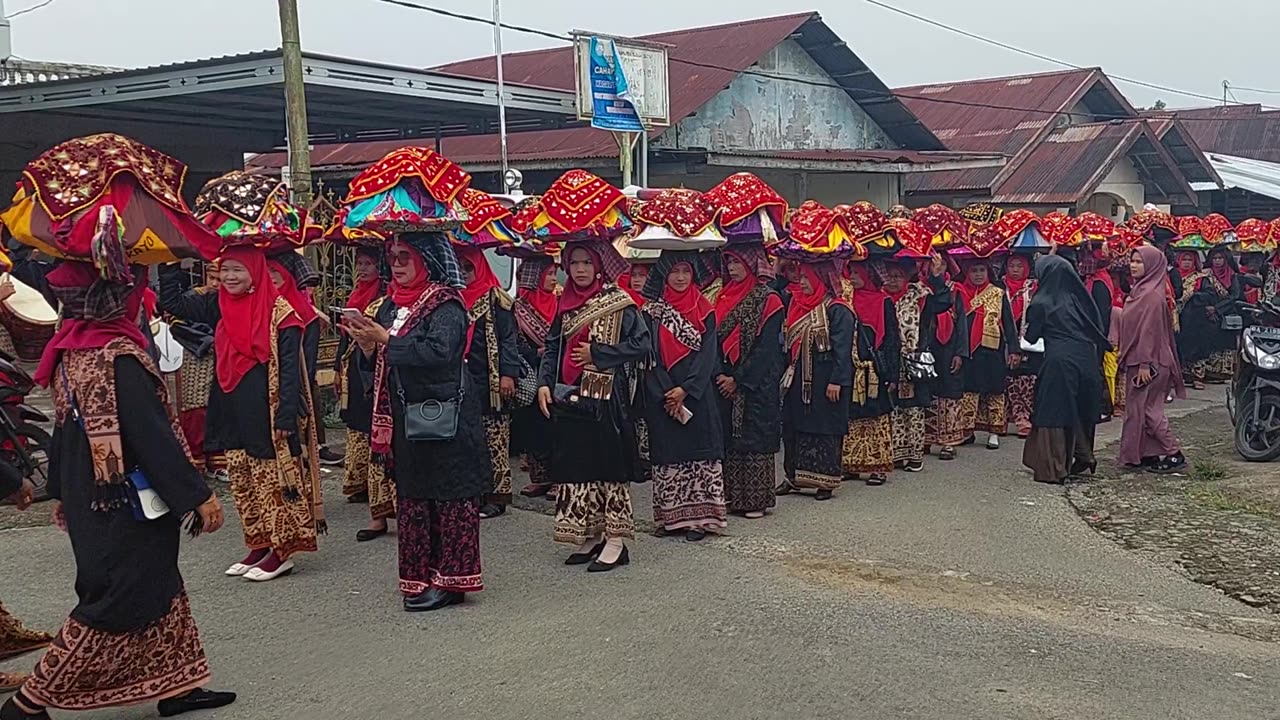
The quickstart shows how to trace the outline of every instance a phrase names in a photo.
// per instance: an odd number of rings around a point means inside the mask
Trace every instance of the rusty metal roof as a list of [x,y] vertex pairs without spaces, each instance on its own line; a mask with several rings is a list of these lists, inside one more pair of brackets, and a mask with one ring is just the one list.
[[[1280,163],[1280,111],[1265,111],[1261,105],[1253,104],[1177,110],[1152,111],[1147,114],[1154,118],[1177,119],[1202,151]],[[1159,133],[1169,132],[1169,124],[1154,120]]]
[[1072,122],[1071,112],[1082,103],[1093,118],[1134,117],[1137,113],[1099,68],[1080,69],[898,88],[893,91],[952,151],[1000,153],[1012,158],[1006,168],[987,168],[913,175],[908,179],[907,190],[913,192],[931,192],[990,189],[994,192],[1002,180],[1016,170],[1040,141],[1060,125]]
[[995,203],[1050,205],[1074,204],[1088,198],[1103,181],[1121,158],[1129,157],[1148,190],[1148,199],[1159,202],[1174,199],[1194,203],[1196,197],[1173,157],[1163,146],[1146,121],[1140,119],[1071,125],[1054,130],[1033,148],[1024,160],[999,186],[991,198]]
[[1178,166],[1189,183],[1210,183],[1221,186],[1222,180],[1213,165],[1188,129],[1184,121],[1174,118],[1148,121],[1160,142],[1177,161]]
[[964,152],[999,152],[1011,157],[1005,168],[985,168],[910,175],[905,188],[914,193],[987,190],[996,201],[1022,204],[1075,202],[1101,182],[1117,160],[1137,145],[1145,146],[1155,138],[1144,180],[1159,193],[1181,197],[1189,191],[1188,181],[1219,183],[1219,178],[1194,141],[1179,128],[1159,136],[1141,117],[1100,68],[1079,69],[900,88],[894,91],[952,150]]
[[[642,36],[646,39],[669,46],[670,68],[671,120],[675,123],[694,113],[779,44],[790,38],[800,44],[896,143],[911,150],[946,151],[946,147],[825,24],[817,12],[802,13]],[[568,162],[616,156],[617,148],[609,134],[584,127],[519,133],[509,135],[509,159],[528,168],[553,161]],[[573,48],[564,47],[504,55],[504,81],[517,85],[573,92],[575,86]],[[414,141],[367,142],[315,147],[312,153],[313,168],[331,170],[368,165],[396,146],[434,144],[430,138]],[[458,163],[488,166],[498,160],[498,137],[492,135],[447,139],[441,150]],[[493,56],[452,63],[432,68],[431,72],[487,81],[497,74]],[[255,156],[249,163],[254,167],[278,167],[286,163],[281,152]]]
[[[802,13],[645,35],[639,38],[669,46],[671,115],[673,124],[695,112],[784,40],[794,39],[899,146],[920,150],[943,150],[947,149],[846,44],[815,12]],[[573,48],[566,47],[504,55],[504,79],[523,84],[570,90],[575,88]],[[437,66],[433,71],[486,79],[496,77],[496,60],[490,56]]]

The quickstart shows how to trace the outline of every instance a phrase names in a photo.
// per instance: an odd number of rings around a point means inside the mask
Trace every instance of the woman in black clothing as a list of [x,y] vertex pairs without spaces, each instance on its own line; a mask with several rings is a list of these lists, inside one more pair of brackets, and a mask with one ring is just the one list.
[[314,434],[310,433],[312,413],[309,381],[302,358],[302,324],[290,303],[276,293],[263,252],[255,248],[233,247],[222,253],[219,293],[182,293],[173,267],[161,274],[161,307],[180,319],[215,327],[216,382],[212,384],[207,417],[206,452],[225,453],[235,502],[243,527],[248,556],[228,568],[226,575],[264,582],[294,571],[293,554],[317,551],[317,536],[325,527]]
[[[466,593],[483,590],[478,511],[492,481],[492,469],[481,416],[483,401],[472,378],[463,365],[469,323],[459,290],[465,286],[457,260],[446,236],[436,233],[405,233],[388,247],[392,278],[388,294],[372,320],[364,316],[344,317],[343,328],[361,349],[361,366],[374,396],[371,451],[393,476],[397,490],[397,532],[399,547],[399,586],[405,611],[432,611],[463,602]],[[405,426],[409,406],[431,400],[445,403],[458,400],[456,432],[450,439],[411,439]]]
[[930,346],[939,378],[934,385],[932,403],[926,414],[926,455],[932,445],[940,445],[939,459],[945,461],[955,460],[957,447],[972,435],[971,413],[966,412],[965,366],[970,358],[970,325],[967,321],[967,304],[959,283],[953,280],[960,275],[957,268],[945,291],[952,296],[951,308],[937,315],[936,331],[930,338]]
[[964,281],[958,286],[966,302],[966,324],[969,329],[969,345],[970,357],[964,368],[965,397],[963,406],[965,427],[970,441],[978,430],[988,433],[987,448],[999,449],[999,437],[1006,429],[1005,383],[1017,334],[1008,296],[1004,289],[990,282],[989,260],[974,258],[963,263]]
[[847,433],[853,374],[853,345],[856,324],[851,309],[836,295],[842,279],[832,260],[815,260],[794,263],[800,281],[789,286],[790,297],[784,330],[789,360],[782,382],[784,395],[783,408],[784,435],[795,453],[787,452],[783,462],[787,480],[778,490],[780,495],[799,489],[813,489],[817,500],[831,499],[842,478],[841,458],[843,437]]
[[[1101,247],[1082,247],[1078,252],[1076,267],[1083,280],[1086,290],[1092,298],[1098,311],[1103,332],[1111,336],[1112,308],[1118,297],[1119,290],[1112,276]],[[1102,421],[1109,421],[1115,410],[1115,401],[1112,395],[1112,388],[1108,385],[1106,372],[1107,354],[1113,352],[1108,344],[1100,357],[1099,362],[1104,374],[1104,382],[1100,407]],[[1110,358],[1114,364],[1114,354]]]
[[[343,492],[351,502],[364,502],[369,504],[370,521],[367,527],[358,531],[355,538],[360,542],[369,541],[386,534],[389,520],[394,518],[396,511],[394,486],[380,464],[373,461],[370,445],[372,414],[372,396],[359,369],[358,348],[346,333],[341,333],[334,366],[336,390],[339,401],[340,416],[348,428],[346,446]],[[385,289],[380,270],[382,252],[377,248],[361,246],[356,251],[355,282],[345,307],[370,316],[375,313],[383,300]]]
[[724,478],[727,509],[751,519],[762,518],[776,503],[776,471],[775,456],[780,446],[781,422],[778,411],[781,403],[779,384],[785,363],[782,334],[785,309],[781,298],[766,282],[772,278],[773,270],[763,245],[758,242],[736,242],[723,249],[725,283],[716,301],[715,308],[722,362],[716,382],[721,401],[721,421],[725,438]]
[[[1043,356],[1043,352],[1023,352],[1020,341],[1017,348],[1011,348],[1012,363],[1007,376],[1005,393],[1007,408],[1006,419],[1019,437],[1026,438],[1031,429],[1031,417],[1035,403],[1035,385]],[[1034,258],[1019,253],[1010,255],[1006,263],[1006,272],[1002,283],[1009,298],[1013,320],[1020,338],[1025,337],[1026,311],[1034,296],[1037,281],[1032,275],[1032,263]]]
[[1037,290],[1026,312],[1026,339],[1029,343],[1045,340],[1045,350],[1037,383],[1031,431],[1024,447],[1023,464],[1032,469],[1037,482],[1062,483],[1069,475],[1095,469],[1094,432],[1099,416],[1103,386],[1099,358],[1109,345],[1095,302],[1068,261],[1057,256],[1042,256],[1036,261]]
[[900,371],[901,355],[901,340],[894,301],[878,287],[867,261],[853,261],[846,266],[848,301],[854,312],[855,328],[853,343],[853,376],[849,415],[848,431],[843,440],[842,467],[844,479],[858,479],[865,474],[867,485],[883,485],[894,466],[891,414],[894,406],[892,386],[896,383]]
[[720,365],[715,312],[699,288],[706,278],[703,262],[696,251],[664,251],[648,277],[643,292],[647,300],[643,310],[652,343],[649,367],[641,374],[644,397],[644,413],[649,441],[655,522],[668,533],[684,532],[688,541],[701,541],[708,532],[719,533],[728,525],[723,474],[723,438],[714,380]]
[[483,251],[474,247],[456,245],[455,249],[466,286],[460,291],[471,324],[467,332],[466,366],[481,397],[484,413],[485,432],[494,474],[491,491],[480,511],[481,519],[503,515],[512,498],[510,459],[511,405],[515,393],[516,383],[522,372],[516,338],[517,334],[512,299],[502,288]]
[[[536,373],[540,364],[550,326],[554,319],[558,302],[557,287],[557,265],[554,259],[545,255],[532,255],[521,259],[517,275],[518,292],[512,310],[518,331],[516,341],[518,351],[525,364],[521,372]],[[546,496],[553,486],[550,477],[551,450],[552,446],[551,426],[535,403],[512,410],[512,452],[524,455],[530,478],[529,485],[520,493],[527,497]],[[537,378],[528,378],[536,385]]]
[[[46,349],[35,378],[53,392],[56,416],[50,455],[49,492],[59,503],[55,512],[69,536],[76,561],[76,591],[79,601],[50,649],[16,695],[0,709],[3,719],[48,718],[45,709],[87,710],[157,701],[162,717],[233,703],[235,695],[201,690],[211,675],[178,567],[179,540],[184,521],[193,534],[217,531],[223,523],[223,508],[192,463],[157,367],[145,350],[145,338],[138,326],[146,275],[142,267],[130,272],[129,281],[106,280],[88,263],[66,262],[49,274],[50,287],[63,303],[59,330]],[[144,478],[169,511],[144,517],[136,494]]]
[[[319,350],[323,328],[321,318],[311,298],[311,291],[321,283],[321,275],[303,255],[291,249],[268,256],[268,264],[276,289],[294,308],[303,324],[302,351],[309,380],[309,392],[312,398],[319,398],[317,381]],[[326,444],[326,429],[317,401],[312,421],[318,444],[318,460],[324,465],[337,465],[343,463],[343,457],[329,449]]]
[[[927,264],[930,268],[927,281],[914,280],[921,274],[919,266],[924,258],[908,258],[899,262],[883,264],[880,271],[884,280],[883,288],[895,305],[902,355],[931,349],[936,343],[938,318],[952,310],[953,296],[944,279],[945,263],[936,253]],[[908,472],[919,472],[923,470],[926,441],[926,413],[932,401],[934,383],[914,381],[908,376],[907,367],[903,362],[895,391],[895,406],[891,416],[893,440],[893,462]],[[935,356],[934,368],[939,374],[948,372]]]
[[1177,255],[1181,284],[1176,306],[1179,314],[1178,351],[1183,367],[1184,377],[1197,389],[1203,389],[1206,381],[1220,382],[1230,375],[1232,355],[1223,349],[1234,336],[1221,330],[1221,315],[1230,308],[1232,300],[1243,296],[1243,289],[1225,248],[1215,248],[1209,268],[1201,269],[1199,252],[1192,250],[1181,250]]
[[[544,416],[553,419],[552,481],[558,486],[554,533],[555,541],[578,546],[565,562],[571,565],[590,563],[588,572],[604,572],[630,562],[625,540],[634,537],[634,519],[629,484],[636,480],[636,449],[629,377],[634,377],[634,366],[649,356],[651,342],[648,326],[629,295],[612,284],[629,269],[612,245],[602,240],[582,240],[569,243],[563,251],[569,277],[547,339],[539,371],[538,402]],[[568,404],[576,397],[579,401],[577,411]]]

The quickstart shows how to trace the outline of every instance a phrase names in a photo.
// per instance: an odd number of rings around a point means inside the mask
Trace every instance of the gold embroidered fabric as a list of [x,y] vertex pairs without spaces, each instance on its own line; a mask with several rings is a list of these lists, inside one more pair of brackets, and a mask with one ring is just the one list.
[[989,349],[999,349],[1001,345],[1001,327],[1004,293],[1002,289],[994,285],[989,285],[975,296],[972,302],[971,312],[978,311],[983,312],[981,347]]
[[813,353],[830,351],[832,347],[828,316],[828,308],[832,302],[829,298],[786,330],[786,345],[788,349],[795,346],[796,342],[800,341],[800,357],[792,361],[783,376],[781,386],[784,392],[791,387],[798,363],[801,371],[802,387],[802,400],[805,405],[812,401],[813,369]]
[[[624,292],[615,288],[593,298],[576,311],[566,314],[562,323],[562,338],[571,338],[590,323],[589,342],[613,345],[621,339],[624,308],[634,305],[634,301]],[[581,394],[594,399],[607,400],[611,398],[614,374],[613,370],[602,371],[590,364],[584,368],[579,385]]]

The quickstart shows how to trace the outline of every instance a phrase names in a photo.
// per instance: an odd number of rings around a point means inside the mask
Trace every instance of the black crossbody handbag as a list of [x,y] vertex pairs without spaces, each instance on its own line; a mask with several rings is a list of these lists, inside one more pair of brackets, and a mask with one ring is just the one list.
[[462,406],[465,396],[465,365],[460,369],[458,391],[454,397],[446,400],[429,399],[412,403],[407,402],[398,370],[392,371],[396,374],[397,393],[404,408],[404,425],[405,435],[408,440],[417,442],[453,440],[457,434]]

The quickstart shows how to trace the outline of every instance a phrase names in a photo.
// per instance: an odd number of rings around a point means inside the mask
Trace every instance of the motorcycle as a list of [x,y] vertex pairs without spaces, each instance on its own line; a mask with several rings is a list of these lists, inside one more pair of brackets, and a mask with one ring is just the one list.
[[1280,304],[1273,298],[1261,303],[1243,306],[1242,311],[1253,319],[1240,335],[1235,371],[1228,391],[1227,404],[1234,427],[1234,442],[1237,452],[1246,460],[1252,462],[1268,462],[1280,456]]
[[16,467],[24,478],[29,479],[35,487],[35,500],[40,501],[48,499],[48,467],[51,436],[36,423],[49,424],[49,418],[42,412],[26,403],[26,397],[36,385],[27,372],[16,365],[12,357],[0,351],[0,460]]

